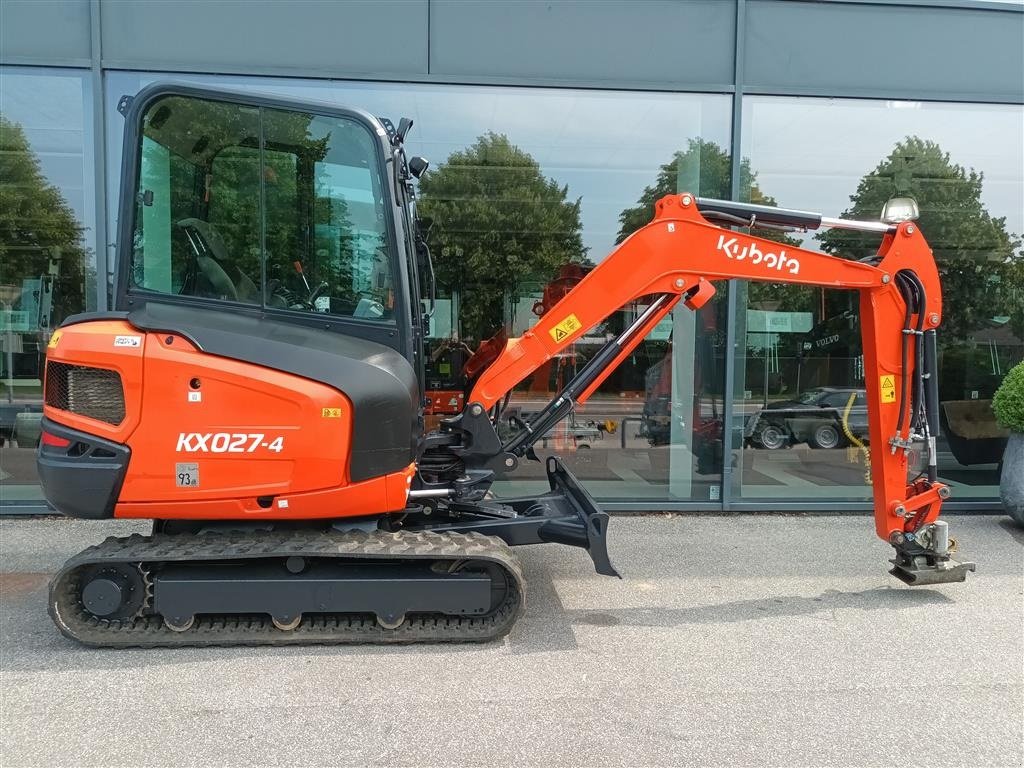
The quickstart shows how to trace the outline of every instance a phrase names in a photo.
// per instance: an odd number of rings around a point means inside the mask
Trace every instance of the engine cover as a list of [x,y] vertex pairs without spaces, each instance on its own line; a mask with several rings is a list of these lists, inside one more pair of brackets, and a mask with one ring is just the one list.
[[[187,316],[175,316],[182,308],[155,307],[138,317],[83,319],[57,330],[48,350],[45,416],[50,422],[127,447],[130,457],[113,513],[125,517],[335,517],[403,509],[417,437],[416,381],[411,366],[393,350],[365,340],[216,311],[187,309]],[[70,479],[76,466],[85,468],[84,457],[76,455],[73,447],[46,446],[44,488]]]

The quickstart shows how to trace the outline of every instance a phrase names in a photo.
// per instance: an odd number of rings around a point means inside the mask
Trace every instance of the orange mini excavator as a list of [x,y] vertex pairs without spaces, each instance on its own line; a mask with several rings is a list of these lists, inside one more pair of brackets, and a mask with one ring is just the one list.
[[[711,281],[735,278],[856,290],[860,295],[865,380],[869,407],[876,534],[895,548],[892,573],[909,584],[963,581],[974,565],[953,560],[946,524],[936,518],[950,490],[936,479],[936,330],[943,314],[940,285],[931,250],[910,215],[867,223],[676,193],[658,200],[651,221],[619,245],[519,338],[511,338],[467,386],[465,410],[424,432],[423,342],[433,300],[432,267],[415,211],[415,183],[428,165],[402,149],[412,121],[390,122],[353,109],[165,84],[120,100],[125,120],[114,311],[70,316],[48,342],[39,472],[46,496],[56,509],[75,518],[153,519],[152,534],[111,538],[69,559],[50,584],[49,612],[63,634],[94,646],[143,646],[492,640],[508,632],[524,604],[524,581],[511,547],[550,542],[586,549],[599,574],[617,576],[606,549],[607,517],[557,457],[546,460],[550,491],[519,498],[492,498],[490,483],[535,456],[531,446],[594,390],[678,302],[697,310],[715,293]],[[500,437],[496,427],[514,386],[620,307],[635,302],[645,307],[631,324],[582,366],[548,405]],[[879,233],[878,255],[857,263],[739,232],[753,225],[798,230],[839,227]],[[928,468],[910,480],[907,456],[913,444],[926,447]]]

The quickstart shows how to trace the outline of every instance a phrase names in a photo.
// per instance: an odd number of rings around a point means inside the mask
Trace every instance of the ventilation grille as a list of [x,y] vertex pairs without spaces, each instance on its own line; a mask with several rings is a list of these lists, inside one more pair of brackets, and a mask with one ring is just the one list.
[[125,418],[124,395],[120,376],[116,371],[56,362],[47,362],[45,401],[48,406],[116,425],[120,424]]

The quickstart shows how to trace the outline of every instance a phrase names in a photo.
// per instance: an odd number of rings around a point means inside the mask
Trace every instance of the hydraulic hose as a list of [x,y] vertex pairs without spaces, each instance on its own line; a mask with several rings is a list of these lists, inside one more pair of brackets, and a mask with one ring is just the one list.
[[911,430],[922,427],[922,412],[926,412],[924,381],[924,336],[923,332],[924,320],[927,310],[927,298],[924,286],[916,274],[911,271],[905,271],[905,279],[912,285],[916,298],[916,305],[917,319],[914,330],[915,344],[915,355],[913,369],[913,380],[911,404]]
[[939,402],[937,364],[937,334],[933,328],[924,333],[924,361],[928,379],[925,388],[925,408],[927,419],[929,456],[928,465],[928,480],[933,483],[937,481],[937,466],[936,443],[939,432]]
[[[928,311],[926,289],[918,276],[913,271],[905,270],[897,273],[897,283],[907,305],[901,346],[904,381],[901,387],[901,399],[897,435],[902,440],[906,400],[906,376],[908,352],[908,336],[913,335],[915,339],[915,351],[911,392],[911,415],[908,437],[917,429],[923,429],[928,453],[927,478],[932,483],[937,482],[937,470],[936,439],[939,431],[937,365],[937,342],[935,329],[924,331],[924,321]],[[917,319],[912,330],[909,321],[912,312],[917,314]]]
[[901,331],[901,365],[900,400],[896,436],[902,438],[905,419],[907,392],[907,378],[905,374],[908,363],[908,337],[911,330],[910,324],[913,308],[914,299],[911,285],[901,271],[896,276],[897,285],[905,303],[905,311],[903,327]]
[[909,272],[909,278],[914,284],[920,296],[920,311],[917,324],[918,356],[915,362],[915,381],[920,405],[923,409],[923,424],[929,454],[927,471],[929,482],[937,482],[937,467],[936,440],[939,432],[937,362],[937,337],[935,329],[922,332],[925,318],[928,310],[926,289],[916,273]]
[[870,454],[869,450],[861,440],[854,434],[849,425],[849,416],[857,396],[855,392],[851,394],[843,411],[841,422],[842,429],[845,435],[850,442],[863,453],[865,464],[865,484],[870,485],[871,481],[871,471]]

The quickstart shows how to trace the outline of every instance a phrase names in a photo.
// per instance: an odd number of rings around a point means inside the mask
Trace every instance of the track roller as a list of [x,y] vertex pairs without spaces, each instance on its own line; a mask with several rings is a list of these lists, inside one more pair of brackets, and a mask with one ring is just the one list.
[[184,618],[185,619],[164,617],[163,620],[165,626],[170,630],[177,633],[186,632],[194,626],[195,622],[195,615]]
[[273,624],[278,630],[285,631],[291,631],[297,628],[302,622],[302,614],[298,614],[292,618],[270,617]]

